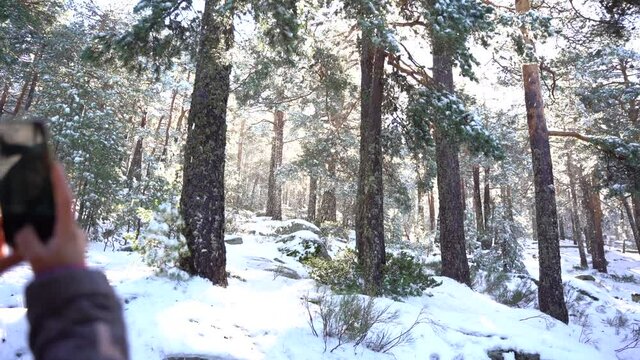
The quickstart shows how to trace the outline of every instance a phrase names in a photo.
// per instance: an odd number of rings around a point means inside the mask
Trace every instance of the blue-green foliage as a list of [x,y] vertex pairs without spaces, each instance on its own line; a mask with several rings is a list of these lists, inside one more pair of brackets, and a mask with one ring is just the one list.
[[430,89],[420,88],[411,92],[407,109],[407,118],[419,136],[427,136],[432,125],[436,126],[451,139],[466,143],[471,151],[475,153],[483,153],[490,157],[501,159],[504,155],[497,141],[481,124],[478,113],[469,110],[459,97],[447,92]]

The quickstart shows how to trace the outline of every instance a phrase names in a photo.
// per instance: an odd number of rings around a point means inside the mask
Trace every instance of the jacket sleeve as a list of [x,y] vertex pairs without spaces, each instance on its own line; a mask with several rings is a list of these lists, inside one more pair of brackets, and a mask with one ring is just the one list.
[[26,289],[27,314],[30,325],[29,344],[36,360],[88,359],[107,360],[125,360],[129,358],[125,327],[121,305],[103,273],[85,269],[69,269],[45,275],[34,280]]

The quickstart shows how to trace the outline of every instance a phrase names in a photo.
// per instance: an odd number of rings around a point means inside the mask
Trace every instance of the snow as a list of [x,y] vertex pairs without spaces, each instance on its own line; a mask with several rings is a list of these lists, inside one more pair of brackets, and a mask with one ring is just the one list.
[[[612,276],[572,269],[579,261],[576,250],[566,241],[562,246],[564,281],[573,287],[582,289],[601,300],[583,300],[571,309],[571,324],[567,326],[534,309],[513,309],[495,302],[487,296],[447,278],[437,277],[443,285],[428,290],[425,295],[399,302],[384,298],[376,299],[376,305],[399,313],[398,323],[389,325],[389,332],[396,334],[408,328],[421,313],[424,321],[413,330],[413,342],[392,349],[390,354],[376,353],[362,346],[342,345],[332,352],[324,351],[324,340],[311,334],[304,298],[316,296],[322,291],[309,279],[305,266],[279,252],[273,235],[276,230],[298,223],[314,226],[301,220],[276,221],[265,218],[253,218],[240,226],[243,244],[227,246],[227,269],[231,275],[228,288],[217,287],[198,277],[179,282],[155,275],[154,269],[145,265],[138,253],[103,250],[103,244],[91,243],[88,252],[88,263],[93,267],[104,271],[124,305],[132,359],[158,359],[177,354],[195,354],[235,359],[486,359],[487,350],[501,348],[540,354],[543,359],[639,359],[640,349],[633,349],[615,354],[615,350],[625,345],[624,328],[619,335],[605,321],[620,312],[639,321],[640,304],[629,301],[629,292],[640,292],[640,284],[617,282]],[[0,359],[31,359],[28,349],[23,289],[31,277],[29,267],[23,265],[0,276]],[[607,255],[611,272],[619,275],[640,274],[640,255],[622,254],[610,247]],[[533,242],[526,242],[525,264],[533,277],[537,277],[537,260],[532,257],[538,252]],[[276,272],[279,267],[287,267],[304,277],[295,281]],[[319,231],[299,230],[295,236],[317,239]],[[575,279],[575,274],[594,274],[596,283]],[[589,334],[585,336],[585,315],[589,320]],[[579,309],[585,310],[581,319],[575,315]],[[334,340],[329,340],[328,350],[338,343]],[[317,318],[314,327],[322,329]],[[318,308],[311,304],[312,313]]]

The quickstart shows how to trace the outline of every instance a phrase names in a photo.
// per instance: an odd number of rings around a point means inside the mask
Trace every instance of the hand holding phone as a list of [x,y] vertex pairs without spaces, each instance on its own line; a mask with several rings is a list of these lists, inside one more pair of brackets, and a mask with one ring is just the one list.
[[27,225],[33,226],[41,239],[46,242],[52,235],[55,218],[54,205],[50,176],[50,158],[46,140],[46,133],[43,122],[6,122],[0,124],[0,207],[2,211],[4,233],[7,244],[13,246],[15,234]]

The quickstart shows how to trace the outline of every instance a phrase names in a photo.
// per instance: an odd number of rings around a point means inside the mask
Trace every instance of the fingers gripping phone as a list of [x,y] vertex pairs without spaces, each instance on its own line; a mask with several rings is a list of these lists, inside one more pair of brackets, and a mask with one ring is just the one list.
[[7,244],[13,247],[15,234],[27,225],[32,225],[41,239],[45,242],[51,238],[55,217],[55,211],[50,174],[51,159],[47,143],[47,135],[43,122],[5,122],[0,124],[0,209],[2,213],[2,223]]

